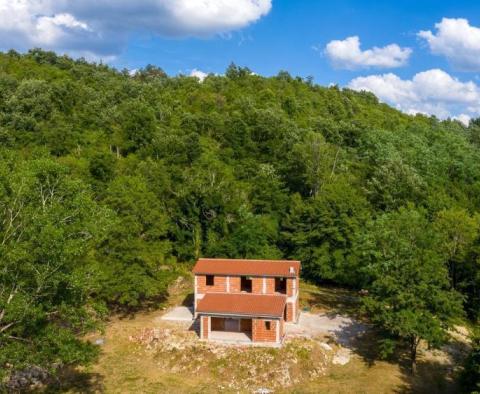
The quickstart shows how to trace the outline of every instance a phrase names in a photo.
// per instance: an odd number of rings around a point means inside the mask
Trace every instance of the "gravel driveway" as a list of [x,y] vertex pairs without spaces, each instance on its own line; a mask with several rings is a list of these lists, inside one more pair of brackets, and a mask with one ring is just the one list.
[[367,325],[358,322],[349,317],[336,314],[325,314],[327,313],[314,314],[307,312],[301,312],[298,324],[290,323],[286,324],[286,335],[294,337],[296,336],[311,337],[322,335],[332,335],[338,343],[345,346],[349,344],[353,339],[362,334],[367,330]]
[[[332,335],[338,343],[344,346],[350,344],[353,339],[362,334],[367,330],[367,325],[360,323],[349,317],[341,315],[324,313],[314,314],[307,312],[301,312],[298,324],[288,323],[285,326],[287,336],[292,337],[305,337],[309,338],[322,335]],[[184,306],[179,306],[173,308],[159,318],[159,320],[167,321],[188,322],[192,323],[193,313],[192,309]]]
[[170,321],[187,322],[192,322],[193,318],[193,308],[184,306],[178,306],[171,309],[163,315],[160,318],[160,320]]

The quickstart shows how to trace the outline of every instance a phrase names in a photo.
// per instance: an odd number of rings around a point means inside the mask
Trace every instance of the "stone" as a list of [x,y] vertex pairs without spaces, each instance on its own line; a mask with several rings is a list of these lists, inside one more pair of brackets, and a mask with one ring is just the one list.
[[322,346],[322,348],[327,351],[331,351],[334,349],[331,346],[326,343],[323,343],[323,342],[319,344],[321,348]]
[[332,363],[338,365],[345,365],[350,362],[351,357],[351,353],[349,349],[342,348],[335,354],[332,360]]

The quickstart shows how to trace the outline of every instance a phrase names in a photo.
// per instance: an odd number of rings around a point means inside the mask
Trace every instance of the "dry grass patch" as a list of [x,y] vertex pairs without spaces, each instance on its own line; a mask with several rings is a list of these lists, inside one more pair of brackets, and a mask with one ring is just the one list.
[[204,382],[208,382],[211,392],[252,392],[261,387],[273,390],[317,378],[325,373],[335,351],[326,351],[321,342],[307,339],[296,339],[288,342],[281,348],[272,348],[228,346],[199,341],[196,335],[190,331],[184,331],[180,328],[175,329],[170,327],[145,329],[130,338],[145,355],[145,357],[152,358],[162,373],[177,374],[188,376],[202,376]]
[[[454,393],[459,390],[453,379],[452,360],[443,353],[423,351],[419,363],[417,376],[411,377],[399,359],[390,362],[378,360],[375,356],[375,334],[370,333],[354,342],[349,362],[344,365],[335,365],[332,361],[341,348],[330,341],[331,351],[325,345],[329,338],[322,337],[291,339],[281,349],[221,346],[199,341],[197,334],[180,323],[170,323],[160,319],[162,311],[158,310],[121,318],[113,318],[106,327],[105,333],[92,334],[89,339],[94,340],[100,337],[105,339],[100,358],[96,364],[87,369],[74,371],[63,380],[62,392],[79,393],[179,393],[252,393],[259,388],[269,388],[276,394],[297,393],[404,393],[413,392]],[[312,312],[352,314],[358,310],[358,298],[355,293],[335,288],[323,288],[301,283],[301,306],[310,308]],[[171,287],[171,297],[162,307],[186,304],[193,284],[190,277],[178,279]],[[459,363],[463,355],[460,351],[455,363]]]

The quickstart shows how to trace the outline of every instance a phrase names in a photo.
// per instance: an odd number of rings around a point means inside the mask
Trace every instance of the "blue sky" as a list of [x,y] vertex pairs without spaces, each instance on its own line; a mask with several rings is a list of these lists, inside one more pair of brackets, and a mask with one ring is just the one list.
[[253,24],[230,34],[229,38],[214,36],[208,39],[183,39],[135,37],[130,43],[127,50],[113,63],[119,67],[136,68],[152,63],[160,66],[171,74],[195,68],[210,72],[222,73],[231,61],[247,66],[257,73],[264,75],[275,75],[280,69],[288,70],[292,75],[313,76],[318,84],[337,83],[345,86],[354,76],[371,74],[371,70],[359,70],[355,72],[333,69],[321,51],[314,51],[313,46],[323,49],[329,41],[358,35],[364,48],[394,43],[414,49],[409,66],[395,71],[402,77],[408,77],[416,72],[435,67],[452,70],[444,59],[431,55],[415,34],[421,30],[430,30],[444,17],[467,17],[473,25],[480,26],[480,4],[473,1],[413,1],[409,0],[393,1],[362,1],[274,0],[269,14]]
[[149,64],[160,66],[171,75],[193,73],[203,79],[204,73],[222,74],[230,62],[245,66],[262,75],[274,75],[280,70],[288,70],[292,75],[313,76],[315,82],[324,85],[334,84],[355,89],[372,91],[382,100],[408,113],[422,112],[443,118],[456,117],[465,122],[480,115],[480,3],[475,1],[415,1],[409,0],[391,1],[353,0],[332,2],[308,0],[139,0],[135,1],[97,0],[0,0],[0,49],[5,50],[12,48],[23,51],[34,46],[108,63],[119,68],[137,69]]

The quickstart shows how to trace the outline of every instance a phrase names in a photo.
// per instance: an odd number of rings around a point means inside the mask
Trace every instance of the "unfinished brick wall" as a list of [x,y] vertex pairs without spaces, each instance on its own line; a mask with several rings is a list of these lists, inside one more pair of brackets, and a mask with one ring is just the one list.
[[296,308],[295,312],[296,312],[294,317],[294,321],[297,322],[299,318],[300,312],[299,297],[297,297],[296,302]]
[[252,280],[252,293],[255,294],[262,294],[263,292],[263,278],[259,277],[253,277]]
[[241,290],[241,281],[240,277],[232,276],[231,275],[229,280],[230,286],[230,293],[239,293]]
[[[276,342],[276,336],[278,320],[258,319],[252,319],[252,338],[253,342]],[[270,322],[270,331],[266,327],[266,322]]]
[[214,285],[212,286],[207,286],[206,283],[206,275],[197,275],[197,293],[202,294],[204,294],[208,292],[226,292],[226,277],[224,276],[214,276]]
[[275,278],[270,277],[266,277],[268,278],[265,278],[266,284],[266,294],[274,294],[275,292]]
[[295,317],[294,319],[293,303],[289,302],[286,305],[286,319],[284,319],[288,322],[290,322],[294,321]]
[[[214,286],[206,286],[206,275],[197,275],[197,294],[204,294],[208,292],[227,292],[227,276],[214,276]],[[241,290],[241,276],[229,276],[229,293],[239,293]],[[263,287],[264,277],[252,277],[252,294],[263,294]],[[275,277],[265,277],[265,294],[275,294]],[[290,296],[294,295],[293,288],[293,278],[288,278],[286,283],[287,287],[287,295]]]
[[[252,277],[252,294],[264,294],[263,289],[264,277]],[[237,293],[241,291],[241,276],[230,276],[230,293]],[[265,294],[274,294],[275,290],[275,279],[268,276],[265,280]]]
[[293,282],[296,279],[292,278],[287,278],[287,284],[286,282],[287,292],[287,296],[289,296],[289,297],[294,295]]
[[202,339],[208,339],[208,333],[209,317],[207,316],[201,316],[201,322],[202,328],[201,332],[202,336]]

